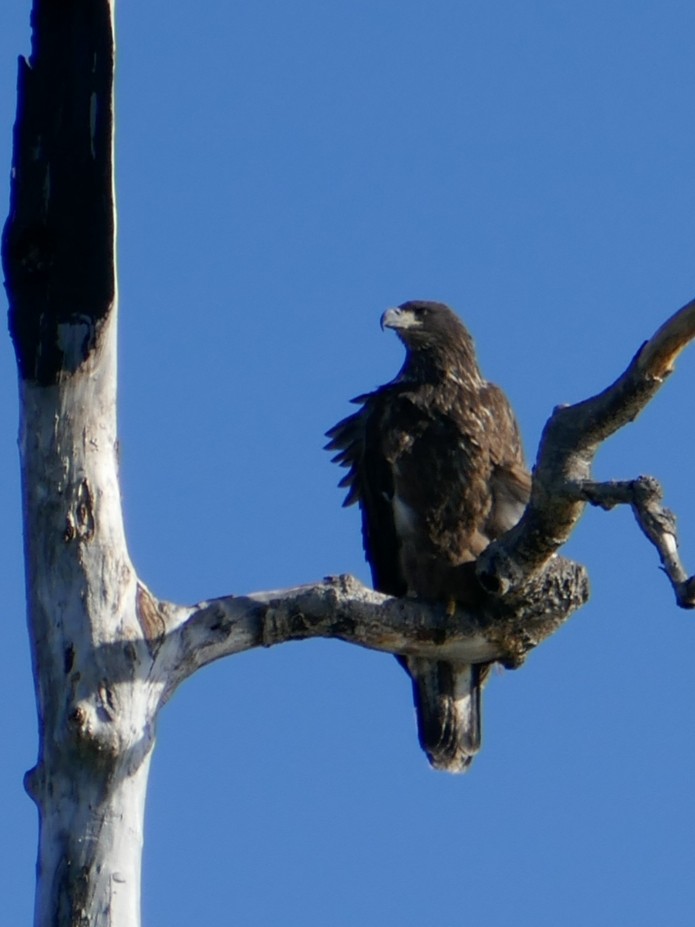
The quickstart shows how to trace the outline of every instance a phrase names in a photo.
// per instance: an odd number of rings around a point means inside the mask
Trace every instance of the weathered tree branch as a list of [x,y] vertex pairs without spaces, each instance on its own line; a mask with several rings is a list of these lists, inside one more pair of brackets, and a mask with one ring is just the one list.
[[634,480],[597,483],[590,481],[574,484],[568,483],[566,489],[568,496],[575,493],[577,498],[607,510],[621,504],[630,505],[640,528],[658,551],[664,571],[672,584],[678,606],[685,608],[695,608],[695,577],[688,577],[679,557],[675,514],[662,505],[663,491],[658,481],[652,477],[641,476]]
[[[544,428],[534,471],[531,500],[520,522],[502,538],[490,545],[477,562],[477,571],[483,585],[495,594],[504,595],[511,590],[522,590],[529,577],[542,570],[556,551],[566,542],[590,498],[577,488],[596,484],[590,481],[591,464],[601,443],[626,424],[631,423],[654,396],[672,370],[677,356],[695,337],[695,299],[677,312],[661,326],[651,339],[641,347],[624,373],[602,393],[574,405],[557,407]],[[691,607],[693,581],[687,579],[682,567],[675,566],[669,545],[675,548],[675,532],[645,528],[647,521],[638,519],[648,537],[656,544],[670,578],[675,584],[678,605]]]
[[162,603],[156,604],[164,626],[169,627],[157,653],[156,676],[163,681],[162,692],[164,701],[179,683],[208,662],[256,647],[317,637],[335,638],[372,649],[394,653],[452,659],[461,662],[500,662],[509,667],[519,666],[528,652],[557,630],[588,598],[588,581],[583,566],[557,557],[539,579],[531,583],[522,599],[497,602],[492,598],[483,608],[449,614],[444,606],[413,599],[394,599],[375,592],[349,576],[331,577],[320,583],[240,597],[228,596],[188,608]]

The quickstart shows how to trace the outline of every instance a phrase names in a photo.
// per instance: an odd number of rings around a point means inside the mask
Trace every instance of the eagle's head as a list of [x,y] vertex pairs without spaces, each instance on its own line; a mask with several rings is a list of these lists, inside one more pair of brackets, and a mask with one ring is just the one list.
[[409,356],[418,355],[436,356],[443,361],[451,363],[476,365],[474,344],[470,333],[455,313],[446,304],[432,301],[408,301],[395,308],[388,309],[381,317],[381,327],[393,329],[406,347]]

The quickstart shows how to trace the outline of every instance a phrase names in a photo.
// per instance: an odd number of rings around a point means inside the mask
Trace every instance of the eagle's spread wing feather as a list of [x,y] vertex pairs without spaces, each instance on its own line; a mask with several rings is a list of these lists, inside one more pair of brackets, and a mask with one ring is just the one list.
[[382,396],[376,392],[357,397],[353,402],[362,404],[362,408],[333,427],[326,435],[331,439],[326,446],[328,450],[339,450],[332,460],[349,469],[339,486],[349,489],[342,505],[349,506],[359,501],[361,513],[363,546],[366,558],[370,565],[374,588],[392,596],[405,596],[407,589],[394,554],[399,545],[393,514],[393,477],[391,469],[380,451],[378,436],[381,422],[380,409]]
[[[362,408],[330,429],[328,448],[337,452],[333,460],[349,469],[341,483],[348,491],[344,504],[360,503],[364,547],[376,589],[395,596],[410,595],[448,603],[475,604],[483,594],[474,576],[474,561],[490,542],[518,522],[530,495],[530,477],[525,468],[517,422],[503,392],[480,376],[470,335],[452,311],[440,304],[408,303],[384,316],[386,326],[395,328],[407,347],[406,362],[396,380],[355,400]],[[412,678],[420,741],[434,767],[456,772],[467,768],[480,745],[480,693],[489,668],[409,657],[398,657]]]

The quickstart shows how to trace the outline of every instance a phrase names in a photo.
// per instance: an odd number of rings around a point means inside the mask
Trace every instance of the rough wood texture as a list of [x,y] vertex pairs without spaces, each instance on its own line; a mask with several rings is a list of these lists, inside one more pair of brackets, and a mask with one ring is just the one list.
[[695,577],[689,577],[680,560],[676,528],[676,518],[673,512],[662,505],[663,491],[658,481],[652,477],[641,476],[634,480],[598,483],[587,481],[567,485],[568,496],[575,492],[577,497],[608,511],[619,504],[630,504],[638,524],[645,535],[655,546],[660,556],[662,567],[672,585],[678,605],[683,608],[695,608]]
[[113,34],[111,5],[105,0],[35,0],[32,15],[34,29],[31,60],[20,60],[10,210],[3,238],[3,261],[10,304],[10,326],[19,367],[21,412],[20,441],[24,511],[28,614],[39,723],[39,758],[26,780],[27,790],[37,804],[40,824],[35,922],[37,927],[87,925],[134,927],[139,923],[142,829],[149,757],[154,738],[152,692],[145,673],[151,657],[136,614],[136,577],[129,560],[122,523],[116,444],[116,335],[112,153]]
[[391,653],[454,659],[460,662],[487,662],[495,660],[511,668],[519,665],[529,651],[561,626],[588,598],[588,580],[583,566],[556,557],[539,578],[532,580],[522,596],[498,601],[491,597],[483,608],[450,614],[445,607],[413,599],[394,599],[369,589],[351,576],[328,577],[324,582],[277,591],[217,599],[187,608],[170,604],[159,605],[169,628],[155,664],[155,676],[162,681],[162,698],[167,699],[175,687],[198,668],[217,659],[257,647],[267,647],[293,640],[328,637]]
[[[583,511],[588,497],[577,488],[589,484],[592,461],[601,443],[625,425],[634,420],[656,393],[672,370],[677,356],[695,337],[695,299],[669,318],[639,350],[626,370],[611,386],[597,395],[574,405],[557,407],[544,428],[534,472],[531,501],[518,525],[501,539],[491,544],[479,559],[477,569],[482,582],[487,588],[500,594],[523,587],[529,576],[541,570],[555,552],[566,542]],[[688,595],[684,592],[678,603],[688,608]]]

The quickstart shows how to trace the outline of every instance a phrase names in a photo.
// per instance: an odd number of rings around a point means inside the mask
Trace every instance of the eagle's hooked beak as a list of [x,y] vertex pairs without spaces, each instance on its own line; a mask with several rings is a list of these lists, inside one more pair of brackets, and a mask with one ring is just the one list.
[[399,308],[388,308],[382,315],[380,321],[382,331],[386,328],[397,329],[395,330],[411,328],[420,324],[412,311],[406,310]]

